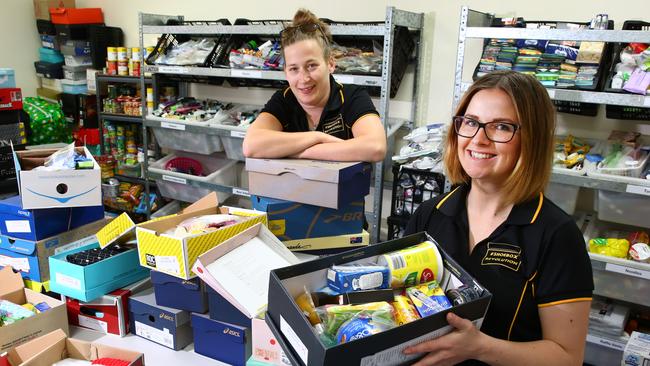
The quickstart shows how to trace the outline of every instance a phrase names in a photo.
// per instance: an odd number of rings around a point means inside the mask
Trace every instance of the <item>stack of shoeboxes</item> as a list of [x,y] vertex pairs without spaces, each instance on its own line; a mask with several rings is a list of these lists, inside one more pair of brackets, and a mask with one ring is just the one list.
[[0,193],[13,193],[17,192],[16,177],[11,148],[12,143],[15,150],[23,150],[26,144],[25,125],[24,114],[22,111],[22,100],[21,89],[16,87],[14,70],[9,68],[0,68]]

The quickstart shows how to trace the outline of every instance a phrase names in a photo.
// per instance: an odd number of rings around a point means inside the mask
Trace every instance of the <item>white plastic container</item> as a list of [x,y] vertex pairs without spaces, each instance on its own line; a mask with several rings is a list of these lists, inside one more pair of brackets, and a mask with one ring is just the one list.
[[228,131],[229,136],[221,136],[221,140],[225,151],[228,158],[231,159],[241,161],[245,161],[246,159],[243,153],[243,139],[246,133],[247,129],[240,127],[224,125],[217,125],[217,128],[222,129]]
[[69,66],[65,65],[63,66],[64,74],[64,78],[67,79],[77,81],[83,80],[86,81],[86,71],[88,68],[88,66]]
[[181,209],[181,205],[179,201],[175,200],[168,202],[167,204],[151,214],[151,218],[158,218],[178,213]]
[[41,87],[44,88],[57,91],[62,92],[63,90],[61,79],[52,79],[48,78],[40,77],[41,83]]
[[650,196],[639,195],[627,193],[599,190],[596,196],[596,202],[595,207],[597,207],[598,215],[599,220],[614,222],[629,225],[650,228]]
[[551,201],[564,210],[567,214],[572,215],[574,214],[580,187],[576,186],[569,185],[550,182],[547,187],[545,192],[545,196],[549,198]]
[[[181,151],[177,151],[157,161],[152,163],[148,169],[152,172],[162,174],[162,179],[156,179],[156,183],[162,195],[166,197],[186,202],[195,202],[206,195],[213,191],[212,189],[192,186],[190,181],[195,181],[213,184],[229,186],[235,186],[237,181],[236,166],[237,162],[232,160],[227,159],[221,154],[206,155],[194,154]],[[166,163],[176,157],[186,157],[191,158],[200,162],[203,168],[203,176],[198,176],[165,170]],[[219,202],[225,201],[232,194],[217,191]]]
[[182,130],[182,127],[189,124],[179,120],[167,120],[150,116],[147,119],[159,120],[163,123],[167,123],[171,126],[178,126],[180,129],[170,128],[152,128],[156,139],[159,145],[164,148],[208,155],[217,152],[222,152],[224,149],[222,142],[221,137],[217,135],[193,133]]
[[77,56],[68,55],[64,56],[65,65],[70,66],[87,66],[91,67],[92,65],[92,58],[89,56]]

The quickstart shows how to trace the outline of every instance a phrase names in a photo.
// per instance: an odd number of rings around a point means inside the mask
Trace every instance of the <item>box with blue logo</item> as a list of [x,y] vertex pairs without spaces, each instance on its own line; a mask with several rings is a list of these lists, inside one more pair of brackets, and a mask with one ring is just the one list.
[[199,313],[205,313],[208,309],[208,297],[205,284],[197,277],[187,280],[182,279],[157,271],[152,270],[150,273],[151,281],[153,285],[156,301],[158,305]]
[[238,325],[244,327],[251,328],[252,324],[252,319],[238,309],[225,298],[209,286],[206,286],[208,291],[209,313],[209,317],[214,320]]
[[104,218],[104,209],[102,205],[97,206],[45,209],[23,209],[21,202],[21,197],[18,195],[0,201],[0,233],[13,238],[36,241],[71,230],[75,228]]
[[73,298],[86,302],[91,301],[110,292],[149,276],[149,270],[140,266],[138,256],[137,249],[133,247],[112,256],[84,266],[70,262],[71,256],[77,253],[88,253],[87,251],[100,248],[100,244],[96,241],[78,248],[51,256],[49,260],[50,270],[50,284],[52,291]]
[[155,297],[153,289],[148,289],[129,297],[130,327],[131,331],[139,336],[172,349],[177,350],[183,349],[192,342],[192,326],[190,320],[190,313],[184,310],[175,309],[162,306],[156,304]]
[[11,266],[15,271],[20,272],[23,278],[37,282],[47,282],[50,278],[50,270],[48,258],[53,255],[81,246],[96,242],[95,233],[109,222],[103,219],[39,241],[32,241],[14,238],[2,235],[0,237],[0,267]]
[[241,366],[245,366],[247,361],[251,355],[251,345],[250,328],[243,327],[236,325],[213,320],[204,315],[196,314],[192,314],[192,325],[194,332],[194,348],[195,352],[230,365]]
[[272,233],[282,241],[321,237],[335,236],[345,234],[357,234],[362,232],[364,220],[364,200],[362,199],[345,204],[339,209],[334,209],[265,197],[252,195],[251,200],[253,209],[267,213],[268,219],[268,226]]
[[252,194],[336,209],[340,209],[351,202],[361,200],[369,193],[371,164],[362,162],[337,162],[302,159],[266,159],[246,158],[246,165],[249,181],[249,192]]
[[43,166],[47,158],[59,150],[53,149],[44,149],[17,151],[13,153],[14,160],[23,209],[57,208],[67,207],[98,206],[102,205],[100,168],[86,147],[77,147],[74,151],[92,160],[92,169],[50,170],[35,169]]

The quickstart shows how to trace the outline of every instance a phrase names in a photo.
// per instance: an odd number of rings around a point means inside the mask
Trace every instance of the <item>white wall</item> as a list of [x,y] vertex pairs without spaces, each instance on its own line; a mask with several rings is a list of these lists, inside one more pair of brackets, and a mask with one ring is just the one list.
[[[422,73],[419,102],[422,113],[417,123],[448,120],[451,110],[460,7],[465,4],[476,10],[508,16],[520,16],[532,20],[554,20],[587,21],[595,14],[608,13],[619,29],[624,20],[647,17],[650,7],[647,0],[629,0],[619,3],[601,0],[591,1],[583,0],[573,1],[569,7],[565,1],[551,0],[537,2],[508,0],[422,1],[400,0],[385,1],[369,0],[335,0],[310,2],[291,0],[272,2],[265,0],[228,1],[188,0],[181,1],[163,0],[154,1],[136,0],[77,0],[77,7],[103,7],[106,24],[120,27],[124,30],[126,44],[135,47],[138,43],[138,12],[178,15],[184,15],[186,20],[227,18],[231,20],[240,17],[259,19],[290,18],[298,7],[307,7],[319,16],[339,20],[384,20],[386,5],[406,10],[426,13],[424,46],[425,68]],[[32,10],[32,2],[27,0],[4,0],[0,20],[0,65],[15,68],[18,75],[17,79],[28,95],[33,95],[35,84],[32,62],[37,58],[38,44]],[[617,121],[604,119],[604,109],[600,110],[598,118],[579,117],[570,115],[560,115],[560,126],[568,126],[577,133],[589,137],[599,137],[607,133],[593,131],[607,131],[616,128],[639,131],[650,135],[649,126],[630,121]],[[397,100],[411,99],[403,86]],[[398,103],[393,109],[403,111],[409,108]],[[237,95],[245,98],[247,90],[239,90]],[[475,64],[478,59],[470,59],[470,63]],[[149,45],[155,41],[150,37]],[[253,94],[259,91],[248,91]]]

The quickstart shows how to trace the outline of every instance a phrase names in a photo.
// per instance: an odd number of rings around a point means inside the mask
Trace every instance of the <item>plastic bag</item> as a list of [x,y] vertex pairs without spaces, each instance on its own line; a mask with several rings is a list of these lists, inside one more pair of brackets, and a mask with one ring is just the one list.
[[242,220],[240,217],[233,215],[218,214],[214,215],[206,215],[190,218],[185,220],[180,223],[176,227],[166,231],[165,234],[170,234],[178,237],[182,237],[205,233],[217,230],[225,226],[236,224]]
[[[327,305],[315,308],[322,322],[324,333],[329,336],[334,337],[340,342],[341,339],[348,341],[355,337],[349,333],[355,329],[359,330],[363,324],[368,335],[374,334],[380,331],[396,327],[396,325],[393,307],[387,302],[375,302],[371,303],[356,305]],[[339,331],[345,323],[353,319],[363,319],[358,327],[354,323],[349,325],[340,332]]]

